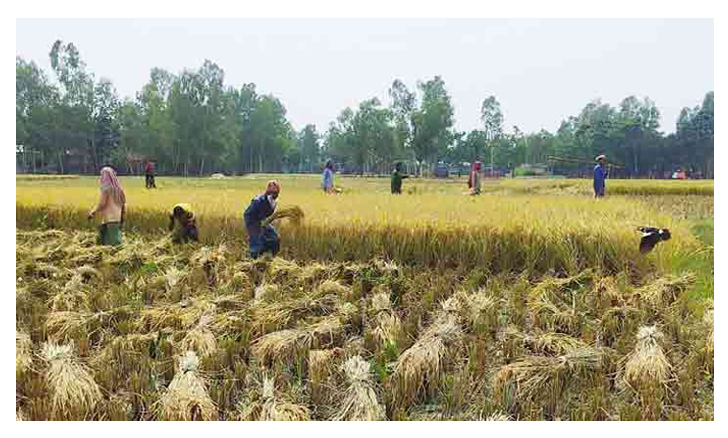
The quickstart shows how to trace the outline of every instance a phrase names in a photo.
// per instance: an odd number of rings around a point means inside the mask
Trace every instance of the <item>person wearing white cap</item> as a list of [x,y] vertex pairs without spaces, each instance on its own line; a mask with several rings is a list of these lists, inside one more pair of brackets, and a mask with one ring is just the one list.
[[594,159],[598,162],[594,169],[593,182],[595,198],[604,197],[605,195],[605,181],[608,175],[608,172],[605,166],[606,156],[604,155],[599,155]]

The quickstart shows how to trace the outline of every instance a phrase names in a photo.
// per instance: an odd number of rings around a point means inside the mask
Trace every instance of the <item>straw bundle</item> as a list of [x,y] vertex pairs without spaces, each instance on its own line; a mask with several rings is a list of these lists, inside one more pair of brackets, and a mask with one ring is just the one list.
[[485,418],[481,418],[481,421],[511,421],[510,417],[504,413],[500,412],[495,412]]
[[280,396],[276,394],[273,380],[266,377],[263,378],[262,401],[258,400],[251,403],[244,407],[241,415],[241,419],[247,421],[310,421],[310,413],[307,407],[282,400]]
[[589,346],[581,340],[565,334],[548,332],[542,333],[534,337],[526,337],[524,341],[532,348],[534,352],[551,355],[564,355],[576,350],[584,349]]
[[333,419],[339,421],[381,421],[386,419],[384,407],[377,401],[377,397],[373,387],[369,365],[359,356],[354,356],[346,361],[342,368],[346,376],[349,385],[344,395],[343,402],[338,412],[334,415]]
[[52,343],[47,343],[43,346],[41,354],[44,360],[49,364],[45,372],[45,378],[51,393],[51,418],[58,420],[78,420],[87,419],[92,413],[97,404],[102,398],[101,390],[94,380],[89,370],[74,357],[71,345],[59,345]]
[[[443,361],[447,356],[449,347],[462,338],[463,332],[457,322],[457,316],[450,314],[442,313],[423,334],[417,342],[400,356],[391,379],[393,386],[395,404],[399,406],[409,405],[417,399],[424,390],[434,391],[438,385],[443,366]],[[451,308],[452,303],[448,303],[447,308]]]
[[205,357],[214,353],[217,349],[217,341],[215,336],[212,332],[209,327],[212,317],[209,313],[201,317],[199,322],[192,330],[188,331],[184,338],[181,341],[178,347],[180,351],[192,351],[201,357]]
[[390,345],[396,345],[402,341],[405,335],[404,328],[400,319],[392,310],[389,294],[385,292],[380,292],[372,295],[372,309],[374,313],[373,320],[374,320],[372,334],[377,341],[380,348]]
[[27,334],[16,331],[16,379],[24,374],[30,367],[32,363],[32,358],[31,351],[32,343],[30,338]]
[[657,279],[636,290],[634,296],[639,300],[638,303],[645,302],[655,308],[662,308],[667,307],[674,303],[695,281],[695,276],[689,273],[681,276],[668,275]]
[[61,291],[50,298],[48,305],[54,312],[63,311],[70,311],[86,309],[88,308],[89,300],[85,290],[84,289],[84,279],[83,275],[77,273],[72,276],[70,280],[66,283]]
[[671,372],[671,367],[663,350],[660,344],[663,338],[663,334],[658,330],[656,326],[644,326],[639,329],[637,337],[637,342],[634,350],[626,358],[626,362],[624,366],[624,379],[627,384],[636,389],[652,389],[666,384]]
[[278,209],[269,217],[264,221],[263,226],[267,225],[279,219],[288,218],[290,222],[294,225],[299,226],[302,222],[305,217],[303,210],[299,206],[295,206],[283,207]]
[[198,372],[199,360],[195,352],[189,351],[179,359],[178,369],[172,381],[164,394],[158,403],[158,418],[162,420],[175,421],[186,421],[193,420],[214,421],[218,419],[217,409],[213,401],[207,393],[206,384]]
[[704,348],[706,356],[708,356],[712,365],[714,353],[714,308],[713,301],[711,299],[703,316],[703,323],[708,330],[709,333],[706,339],[705,348]]
[[516,403],[532,401],[539,397],[545,397],[550,400],[556,400],[565,385],[584,372],[591,372],[601,369],[603,365],[603,355],[601,351],[593,348],[580,348],[558,357],[528,356],[516,362],[505,365],[493,376],[492,382],[494,393],[500,400],[503,405],[512,408]]

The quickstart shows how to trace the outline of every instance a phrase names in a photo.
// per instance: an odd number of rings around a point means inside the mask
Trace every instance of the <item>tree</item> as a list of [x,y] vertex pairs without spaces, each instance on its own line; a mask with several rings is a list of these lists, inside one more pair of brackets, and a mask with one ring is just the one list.
[[500,104],[495,97],[491,95],[484,100],[481,107],[481,120],[484,126],[484,132],[487,146],[490,150],[491,154],[490,160],[492,166],[494,163],[494,150],[503,133],[503,116],[500,108]]

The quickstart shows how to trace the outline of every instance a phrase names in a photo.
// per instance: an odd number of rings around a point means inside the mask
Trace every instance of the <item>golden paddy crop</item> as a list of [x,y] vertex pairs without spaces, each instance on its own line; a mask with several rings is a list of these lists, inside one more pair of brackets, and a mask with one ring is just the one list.
[[[249,260],[241,213],[269,176],[215,180],[159,178],[159,190],[143,190],[142,178],[122,178],[130,202],[122,247],[96,247],[94,226],[84,218],[98,196],[95,179],[16,181],[16,416],[25,420],[69,419],[186,420],[384,420],[407,419],[498,420],[713,419],[713,301],[693,301],[694,285],[704,282],[705,272],[693,272],[696,257],[712,249],[692,235],[691,201],[707,207],[710,196],[684,193],[664,195],[679,205],[651,202],[641,193],[676,190],[673,182],[625,181],[638,195],[619,195],[595,202],[584,180],[489,182],[482,197],[461,196],[463,181],[407,180],[403,196],[390,196],[387,179],[339,178],[335,181],[346,189],[339,195],[322,194],[316,177],[284,177],[279,209],[300,206],[300,224],[284,218],[274,222],[282,237],[281,258]],[[166,236],[167,210],[180,201],[193,203],[203,242],[174,246]],[[646,257],[639,255],[637,225],[669,227],[674,236]]]
[[[85,239],[89,232],[17,232],[19,249],[41,240],[45,244],[36,251],[17,252],[18,277],[22,277],[24,298],[16,301],[16,410],[27,420],[60,419],[221,420],[373,420],[425,418],[423,409],[440,419],[469,419],[496,418],[525,419],[712,418],[712,367],[707,367],[710,313],[679,305],[694,277],[659,275],[632,280],[588,270],[571,277],[514,278],[508,272],[478,279],[465,267],[448,270],[381,261],[320,263],[312,271],[296,260],[262,258],[251,263],[242,252],[221,251],[215,285],[211,287],[198,260],[200,245],[154,247],[143,237],[127,236],[131,248],[154,248],[126,257],[137,257],[135,264],[118,264],[124,248],[113,248],[82,269],[75,267],[73,251],[84,252],[82,245],[57,258],[54,250]],[[553,296],[557,306],[567,305],[563,297],[582,297],[568,304],[583,316],[579,330],[562,331],[561,325],[534,325],[529,314],[530,301]],[[160,288],[158,262],[184,272],[184,293],[158,293],[153,303],[144,302],[151,288]],[[94,287],[77,287],[79,309],[56,310],[50,297],[63,292],[82,271]],[[633,324],[613,324],[611,310],[630,306]],[[255,299],[254,289],[263,284],[276,288],[275,299]],[[663,328],[658,350],[650,339],[658,339],[639,327],[649,322]],[[53,278],[34,266],[52,258],[59,274]],[[234,282],[235,275],[257,271],[261,275],[246,282]],[[684,399],[685,388],[693,388],[710,397]],[[671,380],[657,366],[669,359]],[[616,342],[605,345],[607,325]],[[485,357],[480,357],[475,345],[483,345]],[[644,391],[657,387],[659,393]]]

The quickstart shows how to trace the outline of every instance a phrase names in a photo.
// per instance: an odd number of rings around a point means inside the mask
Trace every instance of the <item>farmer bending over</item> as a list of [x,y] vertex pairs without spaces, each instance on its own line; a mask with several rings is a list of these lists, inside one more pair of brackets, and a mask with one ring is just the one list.
[[120,245],[122,237],[121,230],[123,225],[125,216],[125,193],[121,185],[113,168],[109,166],[104,166],[100,172],[100,198],[97,206],[88,213],[88,220],[93,219],[97,212],[100,214],[102,219],[102,223],[99,229],[99,242],[103,245]]
[[181,203],[174,206],[172,213],[170,215],[169,231],[173,231],[173,243],[186,243],[190,241],[199,242],[198,230],[196,226],[195,216],[190,204],[186,203]]
[[257,196],[251,200],[250,204],[244,212],[244,222],[249,238],[250,254],[253,259],[268,251],[274,256],[278,253],[280,246],[280,239],[274,227],[269,224],[263,225],[262,222],[267,218],[272,215],[275,210],[280,190],[280,185],[276,180],[271,180],[267,184],[265,193]]
[[605,195],[605,181],[608,175],[605,165],[606,157],[605,155],[599,155],[594,159],[598,162],[594,169],[593,183],[595,198],[604,197]]

